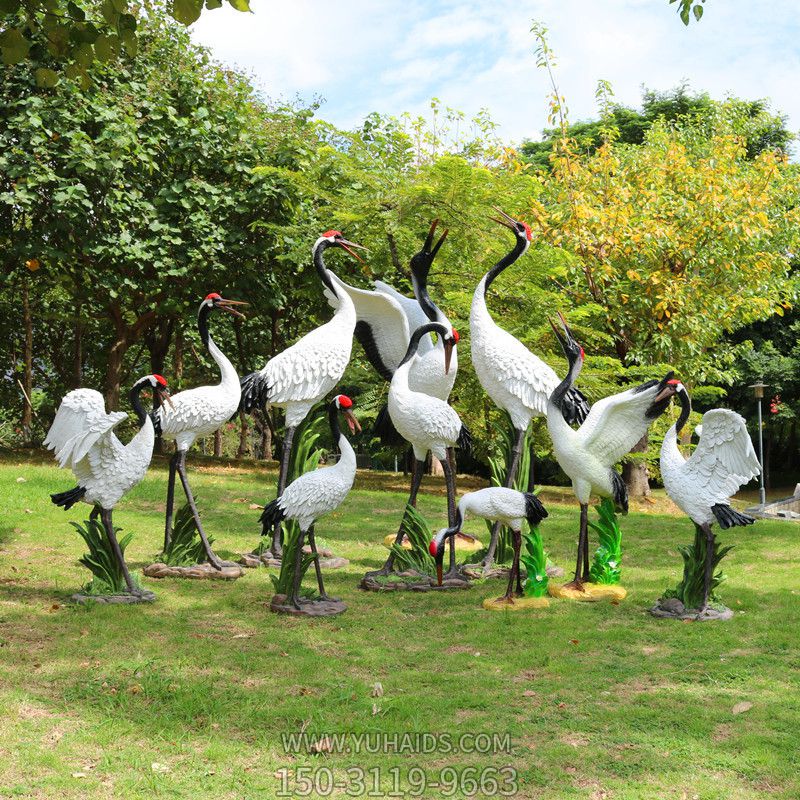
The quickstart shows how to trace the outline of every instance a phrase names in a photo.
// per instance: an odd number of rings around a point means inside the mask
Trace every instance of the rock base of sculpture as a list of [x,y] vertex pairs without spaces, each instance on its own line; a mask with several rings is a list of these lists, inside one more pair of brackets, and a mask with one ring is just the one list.
[[[510,566],[495,565],[486,570],[479,564],[464,564],[461,569],[464,576],[470,580],[474,580],[492,578],[502,578],[507,580],[510,572]],[[548,565],[546,569],[546,573],[548,577],[553,578],[563,577],[565,573],[564,569],[555,565]],[[526,576],[525,570],[522,568],[522,578]]]
[[151,603],[155,601],[156,595],[151,591],[142,589],[139,593],[123,593],[104,595],[87,594],[79,592],[71,596],[71,601],[80,604],[96,603],[105,604],[128,604]]
[[386,576],[364,576],[358,587],[367,591],[383,592],[392,591],[415,591],[422,592],[436,590],[440,591],[444,590],[465,589],[470,587],[470,582],[466,579],[444,579],[442,585],[438,586],[435,578],[412,570],[396,573],[391,573]]
[[[480,550],[485,546],[478,540],[458,534],[454,538],[457,553],[468,553]],[[396,534],[390,534],[385,537],[383,542],[386,547],[390,549],[395,544],[396,538]],[[404,550],[411,550],[412,546],[408,536],[404,535],[400,545]],[[449,551],[449,543],[447,546]]]
[[704,621],[725,621],[733,618],[734,612],[728,607],[718,604],[708,607],[701,615],[698,609],[687,609],[679,598],[662,598],[649,611],[655,617],[681,620]]
[[277,594],[272,599],[270,603],[270,610],[276,613],[289,615],[314,617],[333,616],[343,613],[347,608],[346,604],[340,600],[332,598],[300,598],[298,602],[299,608],[287,602],[287,595]]
[[627,590],[619,584],[598,584],[587,582],[582,585],[582,589],[578,589],[566,584],[558,585],[550,583],[548,587],[548,593],[551,597],[582,602],[596,602],[606,600],[619,602],[627,596]]
[[[271,551],[267,550],[260,554],[254,552],[241,554],[239,564],[246,568],[257,568],[261,566],[277,568],[281,567],[282,560],[273,556]],[[345,567],[349,565],[349,560],[342,557],[336,557],[331,550],[323,547],[318,550],[320,557],[320,567],[325,570],[338,569]],[[310,554],[311,550],[309,546],[305,544],[303,551]]]
[[545,608],[551,605],[547,597],[516,597],[509,600],[498,598],[487,598],[483,600],[482,605],[484,609],[491,611],[505,611],[514,612]]
[[142,570],[144,575],[153,578],[174,578],[197,579],[226,580],[235,580],[242,576],[244,571],[240,565],[229,561],[222,561],[223,568],[219,571],[208,563],[204,563],[187,566],[171,566],[162,562],[158,562],[148,565]]

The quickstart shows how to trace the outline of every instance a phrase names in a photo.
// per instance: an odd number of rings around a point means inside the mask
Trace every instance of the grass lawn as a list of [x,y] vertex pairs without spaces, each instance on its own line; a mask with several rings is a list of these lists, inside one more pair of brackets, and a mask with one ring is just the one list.
[[[65,513],[51,504],[47,493],[72,487],[72,475],[40,457],[6,456],[0,462],[0,762],[0,798],[267,798],[300,795],[303,782],[282,784],[279,770],[311,767],[317,782],[313,796],[388,796],[397,778],[402,790],[421,786],[420,767],[430,783],[452,781],[445,767],[455,766],[461,782],[450,797],[470,793],[469,766],[483,771],[485,792],[492,793],[491,768],[514,767],[520,798],[727,800],[800,797],[800,580],[800,525],[766,521],[721,535],[737,547],[727,558],[723,598],[737,613],[729,623],[681,623],[655,620],[645,612],[663,589],[677,582],[682,565],[675,546],[691,541],[694,527],[662,498],[625,518],[623,579],[630,596],[619,605],[554,602],[549,609],[515,615],[482,611],[480,600],[503,593],[498,579],[461,592],[370,594],[355,588],[362,573],[384,561],[383,536],[395,530],[405,500],[402,478],[361,474],[345,506],[317,526],[318,536],[351,561],[349,568],[326,574],[329,591],[350,606],[341,617],[315,621],[275,616],[267,608],[272,589],[266,569],[251,571],[235,583],[142,580],[158,594],[152,607],[75,607],[66,600],[89,576],[76,562],[85,545],[68,523],[88,517],[88,505]],[[275,471],[208,464],[193,455],[189,468],[204,519],[221,556],[251,548],[257,541],[257,513],[248,507],[272,495]],[[146,564],[161,544],[166,471],[161,461],[115,512],[116,525],[136,534],[128,553],[133,569]],[[541,528],[546,546],[556,563],[572,566],[578,515],[563,489],[541,494],[552,515]],[[411,739],[390,738],[380,753],[376,733],[449,735],[454,746],[462,734],[497,734],[502,753],[449,752],[443,737],[434,752],[409,752]],[[351,733],[350,752],[310,755],[303,746],[284,748],[282,734]],[[444,520],[444,498],[430,479],[419,505],[435,528]],[[486,749],[487,739],[472,738],[462,748]],[[328,776],[350,786],[329,791]],[[486,535],[480,520],[464,529]],[[753,704],[744,714],[731,711],[740,703]],[[422,796],[443,796],[428,786]]]

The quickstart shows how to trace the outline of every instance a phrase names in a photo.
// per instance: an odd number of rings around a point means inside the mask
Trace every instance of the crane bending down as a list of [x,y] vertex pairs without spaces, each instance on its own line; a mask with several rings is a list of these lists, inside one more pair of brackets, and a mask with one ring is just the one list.
[[155,398],[169,402],[167,383],[161,375],[153,374],[139,379],[130,390],[129,398],[139,423],[139,430],[127,445],[123,445],[112,430],[129,416],[123,412],[106,413],[103,395],[92,389],[75,389],[63,398],[44,443],[55,454],[60,466],[71,468],[78,482],[74,489],[50,495],[52,502],[66,510],[81,501],[93,506],[90,517],[93,521],[99,515],[113,552],[124,578],[128,593],[140,594],[130,575],[114,531],[112,516],[113,509],[122,497],[142,480],[151,462],[155,436],[152,421],[142,406],[140,396],[143,389],[152,389]]
[[430,551],[436,560],[438,581],[441,586],[445,539],[454,537],[461,532],[461,527],[467,518],[478,517],[508,526],[512,530],[514,554],[506,594],[498,599],[502,602],[513,603],[513,596],[519,597],[523,594],[520,575],[521,530],[523,519],[533,528],[549,515],[540,500],[532,493],[518,491],[505,487],[488,487],[462,496],[457,508],[454,522],[450,527],[440,530],[430,543]]
[[347,496],[353,484],[356,472],[356,459],[354,451],[346,437],[339,429],[338,414],[341,410],[352,433],[361,428],[351,410],[353,404],[351,399],[345,395],[337,395],[329,405],[329,421],[334,443],[338,446],[340,457],[335,465],[303,474],[290,484],[281,495],[266,506],[261,516],[265,535],[285,519],[297,520],[300,530],[300,535],[295,554],[293,583],[291,593],[287,601],[299,609],[300,566],[304,539],[308,536],[314,561],[320,597],[327,600],[314,535],[314,525],[320,517],[338,508]]
[[[438,323],[429,323],[416,329],[411,338],[406,354],[394,373],[389,390],[389,413],[397,431],[412,445],[415,460],[408,504],[415,506],[428,451],[441,461],[446,481],[448,506],[448,525],[453,525],[455,518],[455,475],[447,456],[447,449],[456,446],[468,449],[470,445],[469,433],[454,409],[445,402],[429,395],[411,390],[409,383],[411,364],[416,355],[421,337],[435,331],[439,337],[444,337],[449,333],[457,342],[457,333],[453,330],[449,331]],[[383,567],[379,570],[367,573],[367,577],[390,574],[394,561],[394,551],[391,551]],[[455,543],[451,538],[450,561],[447,577],[458,578],[455,560]],[[404,534],[404,525],[402,521],[394,543],[400,544]],[[448,371],[447,348],[444,349],[445,357],[444,372]]]
[[708,605],[714,566],[714,534],[711,527],[715,520],[722,529],[753,524],[754,519],[731,508],[729,499],[740,487],[759,475],[761,470],[744,419],[734,411],[723,409],[712,409],[702,416],[702,430],[697,447],[689,459],[684,458],[678,447],[678,436],[685,425],[691,411],[690,396],[681,382],[674,381],[681,411],[677,421],[668,431],[662,443],[660,465],[664,486],[669,496],[706,536],[703,603],[699,613],[703,613]]
[[176,451],[170,462],[166,505],[164,551],[169,548],[172,534],[174,499],[176,471],[179,476],[209,563],[219,571],[224,566],[212,549],[204,530],[188,480],[185,466],[186,454],[197,439],[213,434],[232,417],[238,408],[240,397],[239,379],[236,370],[211,337],[208,328],[208,319],[213,311],[223,310],[238,317],[244,316],[233,307],[247,303],[222,298],[218,293],[210,293],[201,303],[198,313],[197,326],[203,344],[220,369],[221,379],[219,384],[202,386],[180,392],[173,396],[169,407],[162,405],[152,413],[155,429],[164,439],[176,441]]
[[582,425],[575,431],[564,419],[564,404],[567,393],[577,379],[583,365],[584,351],[574,338],[563,317],[559,314],[564,335],[550,322],[569,362],[568,374],[551,394],[547,408],[547,423],[557,461],[570,479],[581,510],[577,560],[574,580],[566,586],[580,590],[589,579],[588,504],[592,493],[613,499],[618,509],[627,514],[628,498],[626,484],[613,467],[646,433],[653,421],[664,412],[676,390],[671,371],[660,381],[652,380],[634,388],[602,399],[594,405]]
[[[492,219],[512,231],[516,237],[514,247],[484,275],[474,292],[470,315],[470,342],[472,362],[481,385],[495,404],[507,412],[515,431],[512,459],[506,475],[506,487],[513,487],[519,466],[525,434],[533,417],[546,415],[548,398],[559,383],[559,378],[553,369],[529,350],[522,342],[499,326],[492,317],[487,307],[486,296],[493,281],[528,250],[531,239],[531,228],[524,222],[518,221],[498,209],[501,218]],[[581,393],[572,386],[565,394],[562,404],[562,412],[567,424],[582,423],[589,412],[589,405]],[[488,549],[482,565],[488,569],[493,564],[501,523],[497,522],[493,527]],[[529,485],[533,485],[532,476]]]
[[[278,497],[282,494],[286,485],[294,434],[313,406],[335,388],[349,363],[356,317],[352,300],[341,288],[335,275],[326,268],[322,254],[329,248],[338,246],[360,261],[353,248],[366,249],[345,239],[339,231],[332,230],[324,233],[316,241],[312,248],[313,262],[330,303],[335,307],[335,313],[331,320],[311,331],[294,344],[268,361],[263,368],[242,378],[240,411],[246,413],[258,408],[264,410],[269,406],[285,407],[286,427],[278,481]],[[271,553],[274,558],[279,558],[282,552],[281,527],[277,522],[272,531]],[[262,536],[267,534],[266,528],[262,528]]]

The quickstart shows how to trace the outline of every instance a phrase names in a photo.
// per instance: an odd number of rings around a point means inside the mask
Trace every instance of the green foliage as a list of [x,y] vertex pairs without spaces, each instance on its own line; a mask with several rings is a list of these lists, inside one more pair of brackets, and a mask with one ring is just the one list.
[[677,11],[684,25],[688,26],[692,17],[699,22],[704,12],[704,4],[707,0],[700,0],[700,3],[695,0],[669,0],[670,4],[678,3]]
[[[678,548],[684,561],[683,578],[677,586],[664,592],[663,598],[678,598],[687,609],[699,609],[703,603],[705,567],[707,554],[707,538],[700,526],[695,525],[695,533],[694,542],[690,545],[683,545]],[[719,541],[715,539],[712,553],[713,567],[709,599],[718,601],[714,591],[725,579],[725,575],[721,571],[717,572],[717,568],[722,559],[733,549],[734,545],[720,546]]]
[[432,536],[432,532],[424,516],[415,508],[407,503],[402,523],[403,529],[411,545],[410,551],[399,545],[393,543],[391,549],[395,557],[395,564],[398,571],[414,570],[427,575],[433,575],[435,571],[435,559],[430,555],[429,546]]
[[597,523],[589,522],[589,527],[597,533],[599,538],[599,546],[594,555],[593,561],[590,567],[590,577],[593,582],[600,584],[615,584],[620,582],[620,568],[622,557],[621,543],[622,535],[618,524],[613,501],[608,498],[604,498],[596,509],[599,517]]
[[[187,501],[176,513],[169,547],[160,554],[159,558],[166,564],[170,566],[189,566],[204,562],[206,558],[206,552],[198,533],[195,521],[190,507]],[[213,545],[213,537],[209,536],[209,544]]]
[[[103,526],[99,520],[85,520],[83,525],[75,522],[70,522],[85,541],[89,551],[80,558],[79,562],[93,574],[92,580],[82,589],[86,594],[99,595],[116,594],[127,591],[127,586],[120,566],[116,558]],[[132,539],[134,534],[130,533],[117,539],[123,556],[126,548]],[[115,534],[122,529],[116,528]]]
[[[270,578],[276,594],[289,595],[293,586],[294,576],[294,567],[295,559],[300,542],[300,529],[298,524],[294,519],[283,522],[283,531],[284,535],[283,552],[280,569],[278,575],[271,573]],[[299,567],[300,585],[299,596],[310,597],[316,596],[315,590],[302,587],[303,578],[314,561],[313,555],[309,553],[302,553]]]
[[[157,19],[171,18],[184,25],[190,25],[199,18],[204,6],[204,0],[170,0],[166,3],[147,4],[145,12],[137,3],[122,0],[1,0],[0,5],[0,59],[4,65],[15,65],[27,60],[35,67],[36,85],[42,88],[53,88],[62,78],[77,79],[85,86],[90,84],[93,65],[136,56],[139,48],[140,28],[147,14]],[[250,11],[249,0],[228,0],[229,5],[240,11]],[[220,8],[223,0],[205,0],[205,9]]]
[[520,558],[521,563],[526,569],[527,577],[523,587],[525,596],[534,597],[541,597],[546,596],[548,583],[547,566],[548,560],[538,527],[534,527],[530,531],[523,534]]

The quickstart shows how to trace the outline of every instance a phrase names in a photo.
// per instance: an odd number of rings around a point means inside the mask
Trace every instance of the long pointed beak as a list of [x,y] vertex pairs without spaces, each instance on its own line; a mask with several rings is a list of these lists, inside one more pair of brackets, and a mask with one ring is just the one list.
[[234,315],[244,319],[245,315],[236,310],[233,306],[250,305],[247,302],[224,299],[217,302],[217,307],[222,309]]
[[513,218],[498,207],[494,206],[494,210],[502,217],[490,217],[491,220],[516,232],[516,222]]
[[656,403],[675,395],[680,384],[672,381],[674,372],[670,371],[664,379],[664,386],[654,399]]
[[435,257],[448,235],[450,229],[445,229],[436,244],[433,248],[431,252],[431,256]]
[[363,260],[352,248],[364,250],[367,253],[367,248],[361,245],[344,239],[339,239],[336,243],[349,254],[363,264]]
[[449,371],[454,345],[451,339],[445,339],[443,345],[444,343],[445,371],[446,376],[449,372]]
[[430,251],[433,240],[434,234],[439,222],[439,218],[433,220],[423,246],[424,250]]
[[347,422],[352,436],[356,431],[361,432],[362,429],[357,419],[354,415],[350,410],[344,410],[344,416]]
[[566,349],[567,341],[562,333],[552,319],[548,318],[548,322],[549,322],[558,342],[561,345],[562,349]]
[[163,405],[164,401],[169,407],[175,409],[171,399],[170,394],[167,388],[163,387],[159,387],[157,390],[160,400]]

